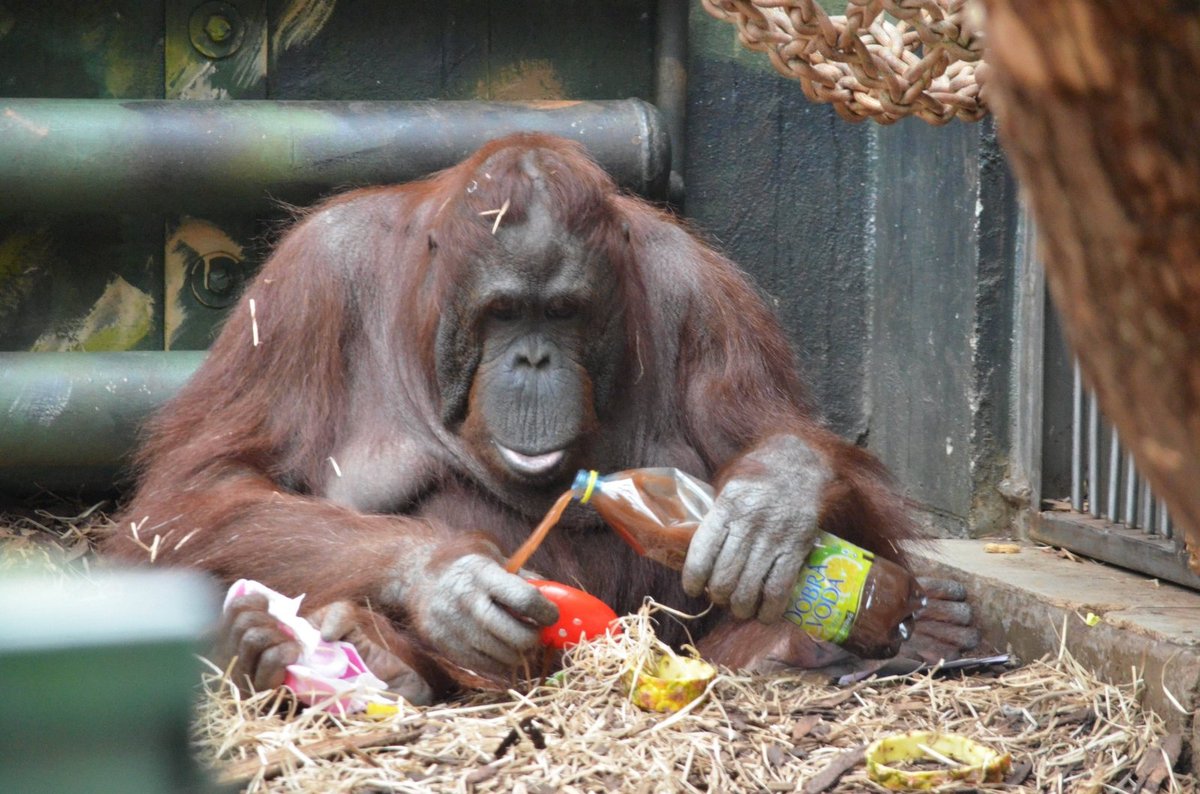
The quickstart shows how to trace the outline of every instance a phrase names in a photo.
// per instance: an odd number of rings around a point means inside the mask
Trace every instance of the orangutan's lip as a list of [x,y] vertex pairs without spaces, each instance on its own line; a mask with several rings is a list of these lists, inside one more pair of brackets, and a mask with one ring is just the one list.
[[565,455],[563,449],[537,455],[527,455],[510,449],[496,442],[495,445],[506,462],[517,471],[531,475],[542,474],[551,470],[561,462]]

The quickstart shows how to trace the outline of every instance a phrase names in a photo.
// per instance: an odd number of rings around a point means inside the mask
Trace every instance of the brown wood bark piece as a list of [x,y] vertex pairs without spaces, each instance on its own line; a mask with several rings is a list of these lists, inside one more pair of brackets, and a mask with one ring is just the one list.
[[[343,754],[357,754],[366,749],[380,747],[406,745],[420,737],[422,728],[399,731],[389,731],[371,735],[355,737],[334,737],[298,747],[299,752],[307,758],[316,760]],[[221,785],[235,785],[242,786],[250,782],[262,771],[262,779],[267,780],[277,777],[285,772],[289,763],[302,763],[295,755],[285,750],[277,750],[269,753],[264,761],[254,757],[231,764],[219,770],[218,781]]]
[[998,120],[1002,143],[1028,196],[1039,230],[1049,287],[1086,377],[1146,477],[1167,505],[1187,540],[1193,569],[1200,569],[1200,14],[1196,3],[1165,0],[985,0],[988,68],[985,89]]
[[860,746],[843,751],[838,755],[822,770],[808,780],[802,790],[804,794],[819,794],[832,788],[843,775],[865,760],[865,746]]

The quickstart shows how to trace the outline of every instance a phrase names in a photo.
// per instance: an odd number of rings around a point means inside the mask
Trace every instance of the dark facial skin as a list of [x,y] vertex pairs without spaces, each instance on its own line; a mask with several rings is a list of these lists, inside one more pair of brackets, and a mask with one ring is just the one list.
[[555,222],[545,201],[535,202],[523,223],[498,230],[493,248],[471,264],[466,279],[461,326],[473,334],[478,358],[472,373],[462,361],[457,376],[470,379],[467,409],[460,433],[499,479],[531,486],[558,486],[583,463],[612,385],[616,364],[614,352],[621,350],[619,289],[609,262]]

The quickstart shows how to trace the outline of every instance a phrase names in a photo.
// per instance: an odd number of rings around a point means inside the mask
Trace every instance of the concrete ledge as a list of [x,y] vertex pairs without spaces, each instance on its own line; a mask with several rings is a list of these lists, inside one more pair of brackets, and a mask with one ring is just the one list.
[[[1058,650],[1065,621],[1067,649],[1080,663],[1112,683],[1129,683],[1136,668],[1145,682],[1143,704],[1163,718],[1171,731],[1179,731],[1190,744],[1193,768],[1200,768],[1200,738],[1191,714],[1200,704],[1200,593],[1089,560],[1073,561],[1027,543],[1018,554],[988,554],[983,540],[935,540],[926,547],[911,549],[920,573],[958,579],[965,584],[986,640],[1001,651],[1009,650],[1023,660],[1033,660]],[[1102,619],[1091,628],[1083,620],[1090,611]],[[1172,704],[1167,692],[1189,713],[1183,713]]]

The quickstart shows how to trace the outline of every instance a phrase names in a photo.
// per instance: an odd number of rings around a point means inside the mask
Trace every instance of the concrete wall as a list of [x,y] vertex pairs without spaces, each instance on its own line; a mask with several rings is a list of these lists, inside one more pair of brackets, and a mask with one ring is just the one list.
[[843,122],[830,107],[807,102],[798,84],[774,72],[764,56],[747,52],[735,43],[733,28],[692,8],[686,175],[688,216],[752,274],[771,299],[789,331],[801,366],[829,424],[845,437],[866,444],[886,461],[931,526],[952,535],[1006,530],[1010,509],[996,488],[1007,472],[1016,200],[1014,184],[1000,154],[991,122],[934,127],[914,119],[888,127]]

